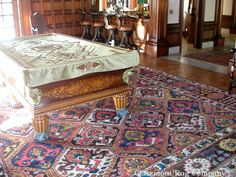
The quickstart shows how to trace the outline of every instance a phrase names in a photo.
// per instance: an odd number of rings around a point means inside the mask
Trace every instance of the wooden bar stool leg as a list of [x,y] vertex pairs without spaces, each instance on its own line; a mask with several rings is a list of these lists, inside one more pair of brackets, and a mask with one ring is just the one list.
[[115,30],[112,30],[112,38],[111,45],[114,46],[115,46],[116,40],[115,34]]
[[83,39],[84,39],[86,32],[86,28],[85,30],[86,26],[83,26],[83,33],[81,37]]
[[94,37],[92,41],[103,42],[104,40],[103,36],[102,35],[103,29],[99,27],[97,28],[95,28],[95,33]]
[[125,32],[125,47],[127,48],[129,44],[129,38],[128,33],[130,32]]
[[98,31],[96,27],[95,30],[95,34],[93,39],[92,40],[92,41],[96,41],[98,35]]
[[116,35],[117,31],[113,29],[111,30],[109,30],[109,37],[107,41],[107,44],[109,44],[113,46],[116,46],[117,44]]
[[133,45],[129,42],[131,42],[130,38],[132,38],[132,34],[131,36],[132,33],[129,31],[123,31],[123,33],[122,31],[123,35],[120,45],[121,47],[128,48],[130,46],[131,46]]
[[81,38],[84,39],[88,38],[87,37],[87,30],[88,26],[85,25],[83,28],[83,33]]
[[112,38],[112,33],[110,29],[109,31],[109,36],[107,42],[107,44],[109,44]]
[[102,28],[98,28],[98,41],[103,42],[103,40],[104,40],[102,35],[103,31],[103,29]]
[[81,38],[84,39],[89,39],[90,41],[91,37],[91,29],[90,25],[85,25],[84,28],[83,33]]
[[120,47],[123,47],[124,46],[125,38],[125,34],[123,32],[122,38],[120,43]]

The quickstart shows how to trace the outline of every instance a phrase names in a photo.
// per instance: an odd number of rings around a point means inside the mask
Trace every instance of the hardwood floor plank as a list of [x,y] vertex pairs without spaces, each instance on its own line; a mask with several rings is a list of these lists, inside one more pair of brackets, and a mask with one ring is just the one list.
[[[225,74],[220,73],[200,68],[185,64],[179,62],[171,61],[166,59],[160,58],[156,58],[149,56],[145,54],[141,54],[141,65],[147,66],[151,68],[158,69],[165,72],[182,77],[190,80],[204,84],[215,87],[225,90],[227,90],[227,75]],[[234,89],[232,93],[236,93],[236,89]]]

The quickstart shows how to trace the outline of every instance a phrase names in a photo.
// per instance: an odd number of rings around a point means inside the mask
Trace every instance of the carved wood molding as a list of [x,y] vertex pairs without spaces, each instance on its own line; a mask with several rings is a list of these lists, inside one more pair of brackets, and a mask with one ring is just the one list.
[[101,76],[97,76],[96,78],[92,78],[82,79],[75,82],[68,83],[67,85],[64,85],[48,90],[45,92],[43,94],[44,97],[52,99],[63,99],[73,97],[84,94],[91,93],[110,88],[113,88],[117,86],[124,85],[122,79],[122,77],[118,75],[103,75]]

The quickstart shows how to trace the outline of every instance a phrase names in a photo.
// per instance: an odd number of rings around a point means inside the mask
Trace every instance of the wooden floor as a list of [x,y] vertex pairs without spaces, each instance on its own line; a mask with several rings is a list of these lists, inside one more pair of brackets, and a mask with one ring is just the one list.
[[[161,58],[157,58],[142,54],[141,57],[141,65],[147,66],[156,69],[172,74],[188,79],[194,81],[207,85],[219,88],[225,90],[227,90],[227,75],[225,74],[220,73],[207,70],[192,66],[178,62],[172,61],[165,59]],[[236,88],[235,90],[234,88],[233,93],[236,93]]]

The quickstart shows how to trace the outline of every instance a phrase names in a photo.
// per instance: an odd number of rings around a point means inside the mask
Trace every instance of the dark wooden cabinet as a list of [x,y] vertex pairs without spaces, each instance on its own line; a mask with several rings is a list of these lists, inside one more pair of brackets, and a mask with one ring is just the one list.
[[48,24],[49,28],[49,32],[56,32],[73,35],[76,36],[81,36],[82,32],[82,30],[80,26],[80,12],[86,9],[90,10],[92,1],[78,0],[31,0],[31,7],[32,13],[39,11],[41,13],[46,15],[46,17]]

